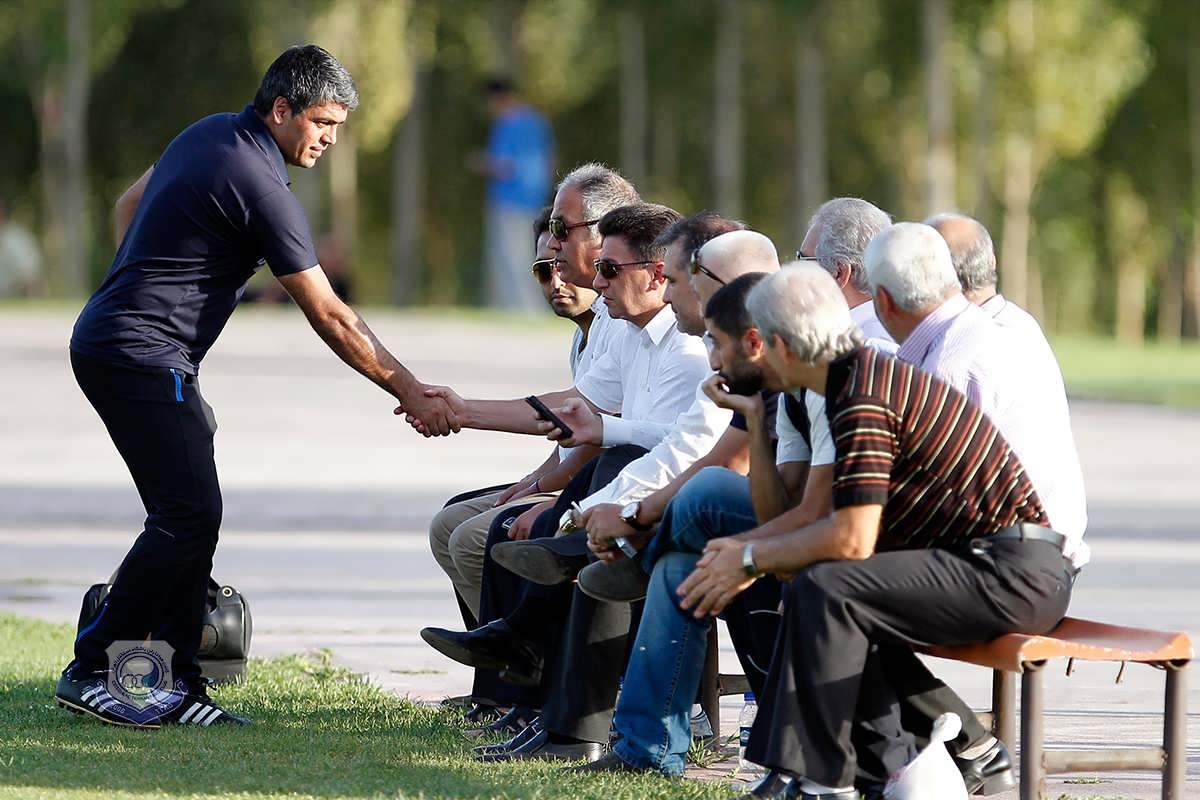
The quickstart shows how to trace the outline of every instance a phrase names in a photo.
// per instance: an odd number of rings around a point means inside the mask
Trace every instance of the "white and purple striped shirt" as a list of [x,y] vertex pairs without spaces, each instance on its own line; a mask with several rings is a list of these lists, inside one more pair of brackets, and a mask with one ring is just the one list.
[[990,314],[959,294],[941,304],[915,328],[896,353],[898,358],[932,372],[965,394],[987,414],[1019,457],[1037,491],[1054,529],[1069,538],[1064,552],[1078,568],[1090,559],[1090,550],[1082,539],[1087,520],[1082,474],[1071,429],[1061,372],[1047,344],[1043,346],[1050,359],[1032,342],[1028,331],[999,326]]

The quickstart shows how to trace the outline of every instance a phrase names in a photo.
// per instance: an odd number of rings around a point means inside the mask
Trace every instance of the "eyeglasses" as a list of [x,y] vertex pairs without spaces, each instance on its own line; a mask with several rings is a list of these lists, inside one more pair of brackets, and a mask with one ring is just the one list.
[[597,223],[599,219],[586,220],[581,222],[568,224],[562,217],[551,217],[548,222],[549,231],[552,237],[561,242],[567,239],[571,230],[576,228],[590,226]]
[[622,267],[656,264],[660,262],[653,260],[645,260],[639,261],[618,263],[609,259],[596,259],[593,264],[598,273],[607,280],[614,279]]
[[558,265],[563,262],[553,258],[535,260],[532,264],[531,268],[531,272],[538,282],[544,284],[549,282],[555,272],[560,272]]
[[819,258],[815,255],[809,256],[804,255],[801,250],[797,249],[795,252],[794,260],[799,261],[806,261],[819,262]]
[[699,248],[693,250],[689,261],[688,270],[691,275],[702,273],[721,285],[726,285],[726,281],[714,273],[702,264],[699,257]]

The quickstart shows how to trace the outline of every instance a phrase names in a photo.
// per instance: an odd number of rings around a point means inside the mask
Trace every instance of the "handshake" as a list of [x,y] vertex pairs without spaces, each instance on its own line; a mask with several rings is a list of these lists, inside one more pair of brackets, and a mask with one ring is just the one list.
[[449,386],[418,384],[419,389],[406,397],[394,410],[395,415],[402,415],[416,432],[426,437],[445,436],[469,428],[541,435],[567,448],[585,444],[601,445],[603,441],[603,422],[601,416],[586,402],[578,396],[561,399],[561,406],[553,409],[536,396],[532,395],[522,400],[465,400]]

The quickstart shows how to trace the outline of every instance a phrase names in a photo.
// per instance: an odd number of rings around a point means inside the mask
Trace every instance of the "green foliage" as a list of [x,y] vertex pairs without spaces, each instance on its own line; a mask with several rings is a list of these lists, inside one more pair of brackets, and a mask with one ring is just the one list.
[[102,797],[124,800],[159,798],[460,798],[594,798],[598,800],[637,800],[641,798],[725,798],[727,786],[624,775],[577,777],[562,775],[554,764],[482,765],[471,762],[461,720],[452,710],[421,705],[393,696],[330,662],[329,653],[251,662],[246,682],[215,690],[218,701],[255,719],[251,728],[168,728],[154,732],[110,728],[57,709],[51,700],[57,672],[69,657],[72,629],[0,614],[0,799],[41,800]]

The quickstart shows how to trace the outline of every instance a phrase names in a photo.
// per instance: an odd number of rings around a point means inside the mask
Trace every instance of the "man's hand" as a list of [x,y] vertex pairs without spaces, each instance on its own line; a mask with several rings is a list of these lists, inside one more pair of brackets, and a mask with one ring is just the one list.
[[499,507],[525,496],[538,492],[537,484],[538,476],[531,474],[522,479],[505,490],[500,494],[494,503],[492,507]]
[[532,525],[539,515],[554,506],[554,500],[547,500],[534,506],[518,516],[508,530],[508,537],[513,540],[525,540],[529,539]]
[[729,392],[720,374],[712,376],[703,382],[702,387],[705,394],[719,407],[739,413],[748,418],[753,417],[760,417],[765,413],[760,392],[749,396],[734,394]]
[[583,514],[582,523],[587,531],[589,548],[600,560],[611,563],[624,557],[624,553],[613,542],[617,537],[625,536],[639,551],[648,539],[647,533],[637,531],[622,520],[619,515],[622,507],[616,504],[601,504],[590,508]]
[[693,609],[693,616],[698,619],[719,614],[733,598],[752,584],[756,579],[747,576],[742,563],[742,556],[746,543],[729,538],[720,538],[709,541],[702,556],[695,569],[676,590],[682,598],[679,605],[684,609]]
[[[406,421],[419,433],[426,437],[446,435],[459,432],[462,426],[457,416],[465,410],[465,401],[449,386],[425,385],[420,393],[406,400],[393,411],[397,415],[404,414]],[[441,420],[436,416],[439,412],[445,416]]]
[[586,444],[603,445],[603,424],[599,415],[593,412],[586,402],[577,398],[567,398],[560,408],[550,408],[566,424],[572,428],[573,435],[569,438],[557,438],[561,432],[557,426],[550,422],[542,421],[538,423],[539,430],[549,439],[564,447],[573,447]]

